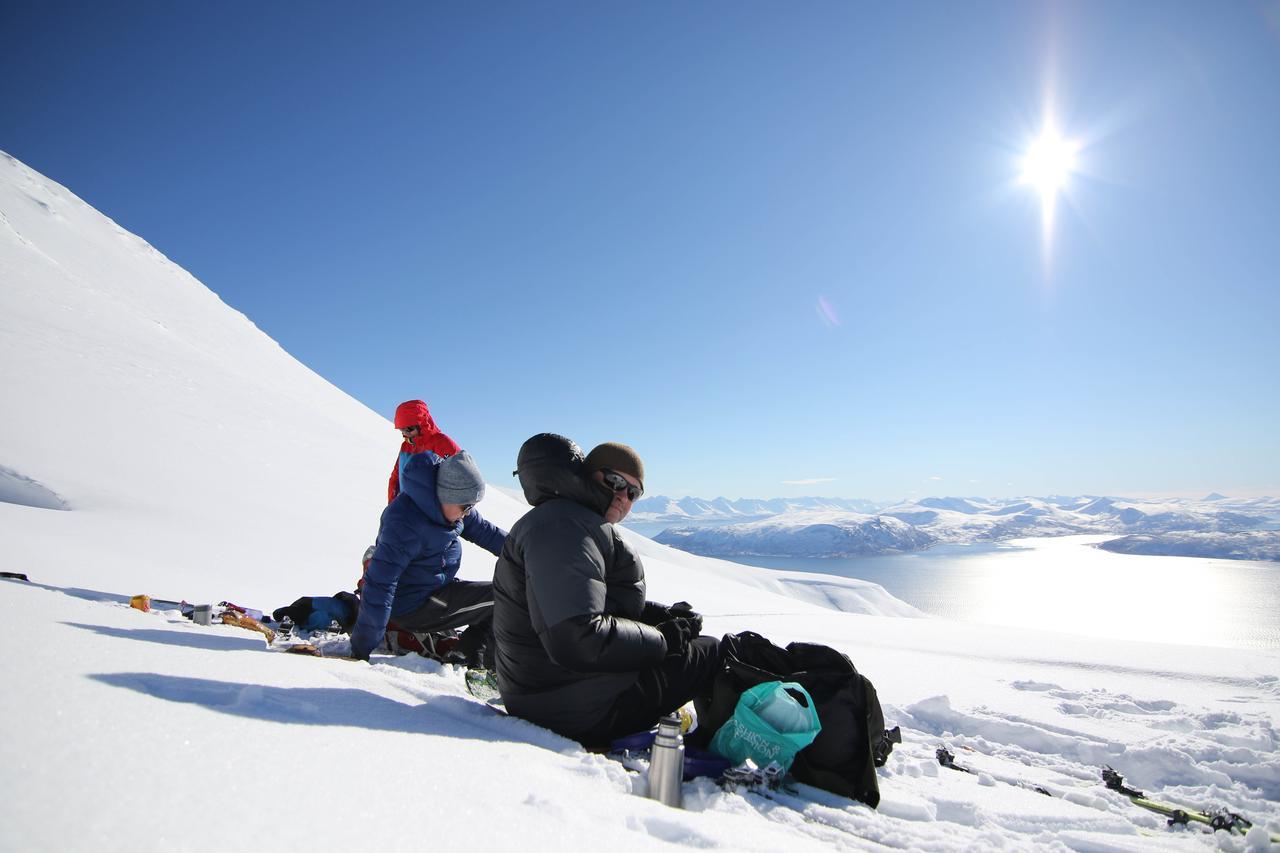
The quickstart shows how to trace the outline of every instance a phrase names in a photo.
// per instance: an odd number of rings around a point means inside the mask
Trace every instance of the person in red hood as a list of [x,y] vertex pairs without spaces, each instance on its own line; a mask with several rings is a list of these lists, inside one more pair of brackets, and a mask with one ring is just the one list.
[[425,402],[421,400],[410,400],[400,404],[395,411],[394,425],[401,433],[404,439],[389,479],[388,504],[400,493],[400,474],[406,462],[412,455],[429,450],[444,459],[459,452],[460,446],[437,427]]
[[[460,451],[460,446],[436,425],[425,402],[421,400],[409,400],[400,404],[395,411],[394,425],[401,433],[403,440],[389,479],[388,492],[388,504],[392,502],[400,492],[400,477],[404,466],[410,457],[428,450],[442,459],[454,455]],[[376,546],[368,546],[361,560],[362,574],[356,585],[357,592],[362,591],[364,580],[363,571],[367,569]]]

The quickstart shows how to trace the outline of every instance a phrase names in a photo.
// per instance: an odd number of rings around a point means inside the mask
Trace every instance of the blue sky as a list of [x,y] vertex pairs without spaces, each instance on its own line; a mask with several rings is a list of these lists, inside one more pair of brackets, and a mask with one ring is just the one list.
[[[587,447],[611,438],[633,444],[647,460],[649,493],[766,497],[815,493],[881,499],[928,495],[1280,493],[1280,2],[991,3],[68,3],[9,0],[0,7],[0,147],[50,176],[181,264],[315,371],[388,417],[401,399],[426,398],[443,428],[473,452],[491,481],[505,486],[521,441],[537,431],[565,432]],[[1018,181],[1021,158],[1049,112],[1080,149],[1045,242],[1039,196]]]

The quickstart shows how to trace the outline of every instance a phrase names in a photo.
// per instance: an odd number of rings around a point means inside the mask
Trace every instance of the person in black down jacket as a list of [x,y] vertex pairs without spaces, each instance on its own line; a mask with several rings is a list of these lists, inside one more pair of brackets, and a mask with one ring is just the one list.
[[508,712],[591,746],[606,745],[614,738],[650,728],[661,717],[706,691],[722,663],[718,639],[699,636],[702,618],[683,603],[669,607],[647,601],[643,565],[613,525],[624,518],[643,491],[643,463],[629,446],[612,443],[601,445],[584,458],[577,444],[562,436],[544,433],[527,440],[519,452],[517,472],[525,496],[533,508],[511,528],[497,563],[494,580],[494,629],[499,689]]

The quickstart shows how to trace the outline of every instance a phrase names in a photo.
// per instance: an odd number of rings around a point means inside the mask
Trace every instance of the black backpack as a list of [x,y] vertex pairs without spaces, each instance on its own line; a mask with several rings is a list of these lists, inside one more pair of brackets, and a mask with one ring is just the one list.
[[823,728],[814,741],[798,753],[790,771],[798,781],[864,802],[874,808],[881,799],[875,767],[883,763],[888,753],[876,754],[884,733],[884,716],[873,684],[858,672],[847,656],[825,645],[793,642],[783,649],[758,634],[749,631],[722,637],[724,668],[714,679],[710,696],[696,703],[700,739],[708,741],[732,715],[742,691],[766,681],[794,681],[802,685],[811,695]]

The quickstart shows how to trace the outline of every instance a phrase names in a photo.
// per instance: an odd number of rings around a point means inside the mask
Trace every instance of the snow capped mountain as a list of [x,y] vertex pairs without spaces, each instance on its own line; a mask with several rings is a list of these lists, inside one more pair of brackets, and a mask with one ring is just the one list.
[[1101,543],[1097,547],[1118,553],[1163,556],[1188,556],[1250,560],[1280,561],[1280,531],[1216,532],[1188,532],[1181,531],[1159,534],[1132,534]]
[[711,511],[727,515],[741,514],[726,497],[721,496],[709,502],[708,507]]
[[1115,505],[1112,499],[1104,497],[1099,497],[1079,508],[1075,511],[1085,515],[1095,515],[1106,514],[1115,512]]
[[[1153,534],[1179,532],[1240,532],[1280,522],[1280,514],[1271,498],[1240,501],[1141,500],[1104,497],[1057,497],[1049,498],[1022,497],[1017,499],[929,498],[886,506],[875,515],[831,509],[817,519],[813,511],[788,508],[752,522],[707,524],[724,516],[686,515],[683,519],[667,516],[671,526],[654,537],[659,541],[700,554],[720,556],[751,556],[836,557],[920,550],[938,543],[967,543],[1039,536],[1058,536],[1082,533]],[[1213,554],[1208,539],[1177,539],[1164,539],[1166,549],[1188,548],[1188,555],[1227,557],[1246,552],[1228,538],[1220,539],[1221,551]],[[891,529],[885,525],[886,520],[899,523]]]
[[982,510],[968,499],[955,497],[947,497],[943,498],[926,498],[917,502],[921,506],[949,510],[970,514],[981,512]]
[[685,497],[677,502],[676,507],[687,516],[696,517],[706,516],[717,512],[712,503],[691,497]]
[[864,518],[826,513],[805,512],[787,514],[767,520],[716,527],[678,527],[669,529],[655,537],[656,541],[694,553],[718,556],[749,555],[782,556],[860,556],[879,553],[916,551],[927,547],[935,541],[932,536],[900,520],[887,516]]
[[660,495],[643,498],[634,505],[630,518],[646,524],[667,521],[690,519],[701,521],[750,520],[789,512],[842,510],[863,513],[874,513],[880,505],[867,500],[817,497],[730,500],[722,496],[710,501],[694,497],[686,497],[678,500]]
[[644,497],[635,503],[631,517],[636,517],[641,514],[641,508],[644,508],[644,515],[666,518],[687,518],[688,514],[676,499],[663,496],[655,496],[651,497]]

